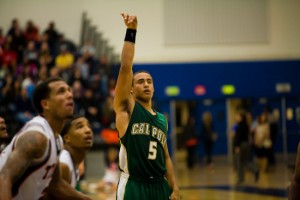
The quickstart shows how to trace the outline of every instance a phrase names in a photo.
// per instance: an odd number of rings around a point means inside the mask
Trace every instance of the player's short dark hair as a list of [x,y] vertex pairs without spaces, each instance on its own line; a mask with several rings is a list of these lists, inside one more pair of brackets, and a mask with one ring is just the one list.
[[135,71],[133,75],[133,78],[136,74],[143,73],[147,73],[151,76],[150,72],[146,70],[137,70],[139,71]]
[[77,119],[82,117],[85,118],[83,115],[75,114],[74,115],[66,120],[62,129],[60,133],[61,137],[63,137],[67,134],[70,129],[72,122]]
[[135,75],[139,74],[140,73],[146,73],[150,75],[152,78],[152,76],[149,71],[145,70],[139,70],[133,73],[132,86],[133,84],[133,83]]
[[49,86],[50,83],[58,81],[64,81],[63,79],[55,77],[56,78],[49,78],[37,85],[35,89],[34,90],[32,99],[32,103],[35,110],[40,114],[44,113],[43,112],[43,109],[41,103],[42,100],[49,98],[49,97],[51,90]]

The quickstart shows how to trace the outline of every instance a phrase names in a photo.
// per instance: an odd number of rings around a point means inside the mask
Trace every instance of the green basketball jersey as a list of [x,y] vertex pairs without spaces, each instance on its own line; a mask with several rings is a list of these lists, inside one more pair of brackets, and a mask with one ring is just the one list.
[[167,122],[163,114],[155,111],[157,115],[152,115],[149,111],[143,108],[140,104],[136,102],[131,117],[128,127],[125,134],[121,139],[121,144],[119,162],[120,169],[124,172],[129,174],[131,179],[142,180],[149,180],[164,176],[166,172],[165,159],[164,147],[166,143]]

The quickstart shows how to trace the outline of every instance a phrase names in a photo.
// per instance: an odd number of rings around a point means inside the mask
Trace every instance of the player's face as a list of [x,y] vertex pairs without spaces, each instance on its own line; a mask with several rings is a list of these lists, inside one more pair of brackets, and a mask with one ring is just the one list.
[[47,100],[47,105],[48,105],[46,109],[56,117],[61,119],[65,119],[73,115],[74,107],[73,95],[70,87],[66,82],[62,81],[57,81],[49,84],[50,89],[51,91],[48,99]]
[[80,117],[80,118],[73,120],[70,128],[67,135],[66,134],[67,138],[65,138],[65,142],[71,146],[77,148],[81,148],[88,149],[92,147],[93,143],[93,134],[90,123],[88,121],[85,117]]
[[7,128],[5,122],[5,121],[1,116],[0,119],[0,139],[8,138],[9,136],[7,132]]
[[144,102],[149,102],[152,98],[154,90],[153,81],[153,80],[150,74],[144,72],[140,72],[142,73],[139,73],[134,76],[133,85],[133,94],[135,98]]

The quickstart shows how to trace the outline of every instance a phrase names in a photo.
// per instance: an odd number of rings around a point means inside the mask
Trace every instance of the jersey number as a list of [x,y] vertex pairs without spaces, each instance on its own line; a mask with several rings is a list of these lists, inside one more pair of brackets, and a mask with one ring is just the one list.
[[149,150],[148,159],[153,160],[155,160],[157,155],[157,141],[150,141],[149,148]]

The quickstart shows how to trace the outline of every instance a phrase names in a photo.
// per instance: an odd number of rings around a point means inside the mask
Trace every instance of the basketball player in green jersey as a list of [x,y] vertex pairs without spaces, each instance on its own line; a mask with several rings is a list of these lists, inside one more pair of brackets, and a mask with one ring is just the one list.
[[172,162],[169,155],[166,141],[167,127],[167,122],[164,116],[152,108],[152,98],[154,90],[153,80],[150,74],[145,71],[140,71],[133,74],[132,68],[135,48],[135,39],[137,27],[137,17],[122,13],[122,17],[127,28],[125,39],[122,52],[121,65],[115,90],[114,107],[116,114],[116,126],[118,130],[121,144],[119,155],[119,165],[121,173],[117,191],[117,200],[165,200],[169,199],[176,200],[180,198],[179,190],[176,184]]

